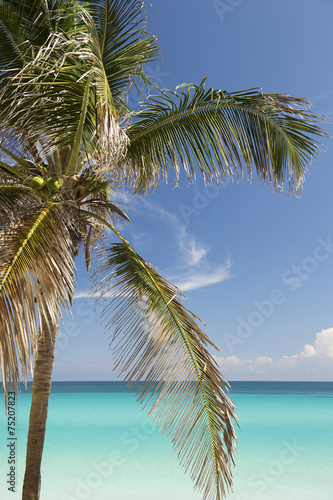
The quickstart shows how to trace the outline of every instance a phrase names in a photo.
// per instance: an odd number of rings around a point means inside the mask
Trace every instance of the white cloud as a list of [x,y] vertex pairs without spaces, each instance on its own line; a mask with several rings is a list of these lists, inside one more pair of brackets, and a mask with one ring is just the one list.
[[[230,271],[231,265],[231,261],[229,257],[225,264],[217,266],[213,269],[207,258],[209,251],[209,247],[206,243],[199,242],[196,238],[189,234],[185,225],[181,223],[177,215],[168,211],[164,207],[145,198],[133,197],[124,192],[120,194],[122,201],[133,206],[138,210],[143,209],[147,217],[157,218],[170,226],[177,240],[179,250],[178,257],[180,261],[178,265],[170,267],[167,272],[170,281],[178,286],[183,291],[193,290],[215,284],[230,279],[232,276]],[[147,239],[145,235],[140,234],[139,236],[134,235],[134,239],[139,247]],[[82,298],[89,297],[89,293],[80,292],[76,294],[76,298]]]
[[168,212],[165,208],[158,204],[154,203],[151,202],[144,198],[142,198],[141,201],[143,206],[148,210],[155,216],[157,215],[162,219],[169,223],[179,226],[179,222],[177,217],[175,214]]
[[238,358],[234,355],[233,355],[224,359],[222,358],[224,366],[228,368],[239,370],[239,369],[244,370],[248,370],[252,363],[253,362],[249,359],[244,359],[242,360]]
[[177,266],[179,271],[175,274],[171,268],[168,273],[170,281],[174,283],[183,291],[193,290],[215,284],[230,279],[232,275],[230,271],[231,265],[231,261],[229,257],[225,264],[217,266],[213,271],[210,264],[206,259],[209,251],[209,245],[200,242],[194,237],[188,233],[186,226],[180,222],[176,214],[171,213],[166,210],[160,205],[142,198],[142,205],[153,217],[157,217],[172,227],[173,231],[177,238],[180,252],[181,265]]
[[215,358],[221,368],[222,372],[226,378],[251,376],[255,374],[260,374],[263,381],[266,378],[280,380],[284,379],[299,380],[333,380],[333,327],[321,331],[316,334],[314,345],[309,344],[305,344],[303,350],[298,354],[288,355],[284,355],[275,361],[271,357],[265,356],[260,356],[253,360],[247,358],[243,359],[239,358],[235,355],[223,358]]
[[281,357],[276,361],[275,366],[278,371],[285,372],[292,371],[296,369],[299,364],[299,357],[296,353],[296,355],[289,356],[285,355]]
[[307,344],[305,345],[304,346],[304,350],[302,354],[305,357],[311,357],[315,355],[316,354],[316,350],[315,350],[314,346]]
[[259,374],[264,373],[271,370],[273,366],[273,362],[272,358],[265,356],[261,356],[253,360],[247,358],[242,360],[235,355],[224,358],[219,358],[215,357],[216,361],[220,366],[224,375],[228,377],[236,374]]
[[186,264],[190,266],[197,266],[207,254],[210,248],[206,245],[196,241],[194,237],[189,236],[186,230],[186,226],[180,226],[177,230],[179,242],[179,246],[183,254]]
[[[81,291],[75,293],[74,299],[83,299],[87,298],[92,300],[100,297],[100,294],[87,291]],[[108,292],[103,294],[103,298],[109,298],[124,297],[128,296],[124,293],[122,293]]]
[[333,328],[326,329],[321,331],[316,334],[315,346],[307,344],[304,346],[304,350],[301,354],[301,356],[306,357],[324,356],[325,357],[333,358]]
[[179,219],[176,214],[170,212],[160,205],[142,198],[141,202],[143,207],[150,212],[150,216],[157,217],[171,226],[177,238],[180,252],[185,266],[196,266],[202,263],[203,260],[209,251],[209,246],[198,241],[192,236],[188,234],[187,227],[179,221]]
[[231,278],[230,267],[232,265],[227,263],[225,266],[219,266],[214,272],[202,273],[192,273],[183,278],[179,277],[178,278],[179,281],[176,281],[176,285],[180,290],[185,291],[197,289],[225,281]]
[[90,291],[80,291],[82,292],[77,292],[75,293],[75,297],[74,297],[75,299],[90,298],[92,297],[89,292]]
[[189,265],[193,266],[199,264],[201,260],[205,257],[208,251],[208,247],[204,245],[200,244],[197,243],[194,239],[192,237],[188,243],[187,251],[189,258]]
[[272,367],[273,365],[273,361],[271,357],[265,356],[261,356],[256,359],[256,363],[258,366],[265,367]]
[[157,217],[171,226],[174,233],[178,241],[179,248],[181,252],[183,260],[187,266],[194,266],[199,264],[209,251],[209,247],[208,246],[197,241],[194,237],[189,235],[185,225],[181,224],[176,214],[170,212],[160,205],[152,202],[144,198],[140,199],[140,201],[142,206],[149,212],[150,216],[155,218]]
[[316,339],[314,345],[309,344],[305,344],[303,350],[300,354],[295,354],[291,356],[284,356],[280,359],[281,364],[293,364],[300,363],[311,358],[314,359],[314,358],[318,359],[333,358],[333,327],[328,329],[324,329],[316,334]]

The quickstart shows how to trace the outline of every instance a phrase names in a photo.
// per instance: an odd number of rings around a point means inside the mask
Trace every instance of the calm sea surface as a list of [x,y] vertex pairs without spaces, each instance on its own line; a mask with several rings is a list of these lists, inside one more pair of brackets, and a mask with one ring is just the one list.
[[[192,483],[178,464],[169,441],[159,433],[122,382],[53,382],[43,460],[41,500],[201,500],[201,495],[193,490]],[[333,500],[333,382],[231,382],[231,396],[237,408],[240,427],[237,431],[239,441],[234,475],[234,492],[228,495],[228,500]],[[15,493],[7,491],[6,476],[9,471],[7,439],[8,435],[3,398],[0,393],[0,500],[20,500],[23,477],[27,429],[31,396],[29,387],[27,392],[23,387],[15,405],[17,424],[15,451],[17,460]]]

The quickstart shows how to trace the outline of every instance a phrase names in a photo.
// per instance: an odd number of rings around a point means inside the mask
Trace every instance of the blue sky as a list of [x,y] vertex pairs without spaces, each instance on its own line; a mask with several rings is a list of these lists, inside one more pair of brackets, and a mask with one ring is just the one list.
[[[206,323],[205,330],[221,350],[215,353],[223,374],[230,380],[333,380],[333,257],[332,140],[325,140],[322,156],[309,169],[301,198],[297,199],[287,194],[274,194],[269,187],[260,185],[255,177],[251,184],[245,179],[241,182],[227,182],[219,188],[205,188],[198,175],[197,185],[187,185],[184,180],[177,189],[172,189],[172,181],[144,198],[133,198],[129,192],[122,197],[133,224],[123,227],[123,233],[140,255],[159,268],[161,273],[184,290],[186,297],[185,305]],[[236,0],[217,1],[195,0],[152,0],[153,9],[146,3],[150,31],[158,36],[164,60],[150,63],[146,71],[155,77],[159,86],[172,89],[184,82],[198,83],[208,74],[207,85],[230,92],[259,86],[267,93],[284,93],[307,98],[312,102],[314,111],[324,114],[332,120],[333,106],[333,70],[331,51],[333,44],[333,3],[329,0],[306,1]],[[89,283],[80,255],[77,261],[77,296],[72,318],[65,318],[58,341],[53,380],[111,380],[116,378],[112,363],[112,354],[108,347],[109,340],[87,295]],[[332,134],[332,125],[323,126]]]

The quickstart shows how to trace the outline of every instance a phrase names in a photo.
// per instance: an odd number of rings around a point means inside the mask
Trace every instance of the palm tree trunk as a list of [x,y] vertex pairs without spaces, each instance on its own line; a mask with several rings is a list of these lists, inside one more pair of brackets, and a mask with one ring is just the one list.
[[26,467],[23,487],[22,500],[38,500],[40,496],[41,480],[41,465],[47,419],[49,398],[51,387],[51,381],[55,352],[55,347],[58,325],[51,326],[44,321],[41,326],[41,333],[38,339],[37,346],[37,351],[34,366],[34,374],[32,388],[32,400],[30,413],[26,460]]

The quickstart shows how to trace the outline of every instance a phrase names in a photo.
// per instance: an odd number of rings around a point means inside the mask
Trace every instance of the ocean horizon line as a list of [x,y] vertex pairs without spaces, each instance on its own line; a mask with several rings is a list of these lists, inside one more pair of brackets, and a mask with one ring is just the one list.
[[[255,384],[266,383],[278,384],[285,383],[307,383],[311,384],[324,383],[333,383],[333,380],[246,380],[242,379],[232,380],[227,380],[227,384],[236,383],[257,383]],[[127,384],[132,382],[128,382],[121,380],[76,380],[52,380],[52,383],[112,383]],[[160,383],[159,379],[155,381],[151,380],[150,382]],[[26,384],[32,384],[32,380],[28,380]],[[141,380],[137,383],[142,383],[145,381]],[[20,384],[24,384],[24,381],[20,381]],[[185,381],[183,382],[189,382],[189,380]]]
[[[333,381],[247,381],[249,380],[242,381],[237,380],[233,381],[228,381],[227,392],[232,395],[241,393],[246,394],[258,394],[275,395],[279,394],[292,395],[320,395],[333,396]],[[135,394],[140,388],[143,383],[142,381],[136,383],[134,387],[124,381],[107,381],[103,380],[99,381],[68,380],[66,381],[52,381],[52,386],[51,393],[128,393]],[[26,387],[24,382],[20,382],[20,390],[19,394],[30,394],[32,390],[32,381],[28,381]],[[3,394],[3,385],[0,388],[0,394]],[[158,381],[151,381],[151,383],[158,384]]]

